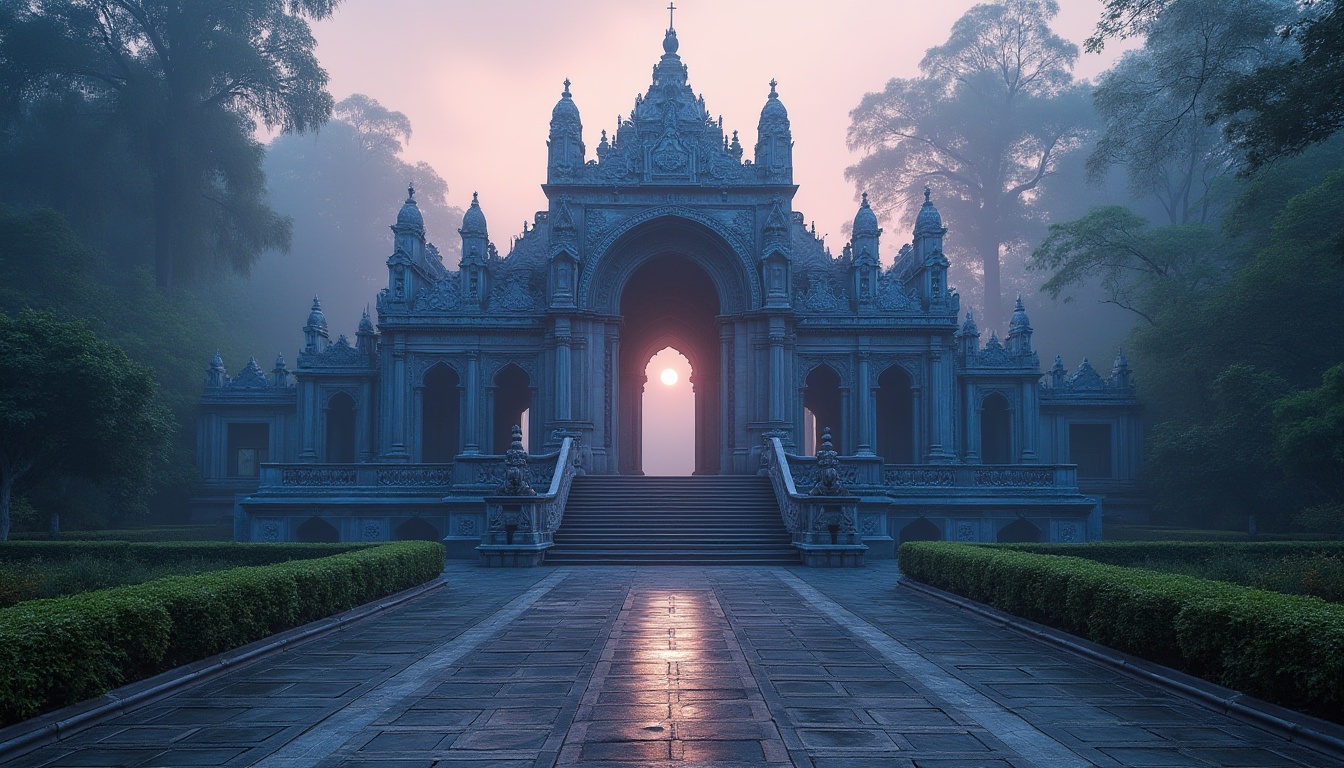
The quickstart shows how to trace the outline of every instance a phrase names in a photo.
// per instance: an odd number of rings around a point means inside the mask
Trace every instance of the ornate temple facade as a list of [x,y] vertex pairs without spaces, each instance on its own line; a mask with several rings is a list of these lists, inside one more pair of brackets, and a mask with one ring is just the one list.
[[502,482],[511,425],[526,423],[533,487],[548,488],[570,456],[576,473],[641,475],[642,399],[647,361],[666,346],[681,352],[693,366],[695,474],[758,474],[772,466],[772,446],[779,446],[796,487],[811,486],[812,454],[826,428],[840,457],[839,477],[857,502],[853,526],[876,557],[904,539],[1083,541],[1100,537],[1100,513],[1132,508],[1142,426],[1128,366],[1120,355],[1106,377],[1087,364],[1067,373],[1060,360],[1043,376],[1027,313],[1019,299],[1005,335],[983,334],[948,283],[944,226],[928,190],[908,241],[882,267],[883,233],[865,195],[843,253],[833,255],[793,208],[793,143],[788,112],[772,81],[750,151],[688,86],[675,31],[669,28],[649,88],[590,155],[568,81],[550,117],[545,192],[548,205],[502,255],[492,243],[481,203],[474,197],[461,225],[461,263],[446,265],[428,238],[412,189],[396,216],[386,287],[353,336],[333,336],[315,299],[293,371],[280,359],[268,374],[254,360],[232,377],[217,356],[210,365],[198,429],[202,492],[196,500],[198,516],[234,516],[239,540],[369,540],[432,538],[467,556],[488,532],[488,500]]

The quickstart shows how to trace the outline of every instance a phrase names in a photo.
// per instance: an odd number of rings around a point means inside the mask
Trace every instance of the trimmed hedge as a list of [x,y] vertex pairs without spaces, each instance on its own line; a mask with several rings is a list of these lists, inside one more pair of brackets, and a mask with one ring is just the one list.
[[[231,524],[219,525],[192,525],[166,526],[126,529],[92,530],[79,530],[61,531],[58,541],[127,541],[150,542],[189,541],[230,541],[233,537],[233,529]],[[50,532],[19,532],[11,531],[11,541],[51,541]]]
[[1245,531],[1171,528],[1166,526],[1144,525],[1132,525],[1106,522],[1104,526],[1104,538],[1111,541],[1163,541],[1254,542],[1277,541],[1338,541],[1340,537],[1327,534],[1311,533],[1297,533],[1287,534],[1261,533],[1253,535]]
[[186,577],[175,577],[58,599],[29,601],[0,611],[0,726],[105,693],[109,689],[264,638],[270,634],[323,618],[436,578],[443,571],[444,549],[437,543],[416,541],[389,544],[313,559],[233,569]]
[[299,559],[311,559],[370,548],[373,544],[333,543],[265,543],[197,542],[59,541],[17,541],[0,543],[0,562],[26,562],[34,560],[61,561],[77,557],[89,557],[111,560],[129,560],[158,565],[179,562],[188,562],[195,558],[235,563],[239,566],[264,565]]
[[1271,702],[1339,722],[1344,722],[1344,607],[1315,598],[1286,595],[1236,586],[1229,583],[1122,567],[1069,556],[1039,554],[1012,548],[941,542],[907,542],[898,549],[899,568],[908,577],[1143,658],[1190,673]]
[[994,547],[1030,553],[1074,556],[1108,564],[1125,566],[1151,560],[1196,561],[1231,555],[1259,559],[1277,559],[1296,556],[1331,555],[1344,555],[1344,541],[1286,541],[1218,542],[1165,541],[1155,542],[1124,541],[1114,542],[1106,541],[1083,544],[1002,544]]

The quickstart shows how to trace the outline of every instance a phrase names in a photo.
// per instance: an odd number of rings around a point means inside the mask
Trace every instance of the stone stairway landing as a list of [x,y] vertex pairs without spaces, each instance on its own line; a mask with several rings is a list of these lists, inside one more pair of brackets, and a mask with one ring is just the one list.
[[665,477],[640,476],[579,476],[573,480],[564,516],[545,561],[550,564],[685,564],[689,565],[762,564],[796,564],[800,560],[781,518],[768,477],[747,476]]

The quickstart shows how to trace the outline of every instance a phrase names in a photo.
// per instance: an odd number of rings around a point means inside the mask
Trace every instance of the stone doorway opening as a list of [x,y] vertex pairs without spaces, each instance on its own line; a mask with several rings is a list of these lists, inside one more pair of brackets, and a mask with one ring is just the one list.
[[[620,334],[618,395],[620,412],[618,468],[621,474],[646,475],[644,449],[650,440],[675,439],[689,435],[693,452],[692,475],[717,475],[720,470],[721,431],[720,396],[720,346],[718,320],[721,300],[711,278],[695,260],[678,252],[665,252],[644,261],[629,277],[621,294],[620,308],[623,321]],[[659,378],[649,378],[649,360],[668,347],[686,360],[693,408],[676,431],[660,432],[669,428],[647,418],[646,394],[650,388],[664,387]]]
[[695,436],[694,432],[695,402],[690,361],[673,347],[667,346],[652,356],[645,369],[645,385],[641,405],[643,471],[648,475],[665,476],[690,476],[695,471]]

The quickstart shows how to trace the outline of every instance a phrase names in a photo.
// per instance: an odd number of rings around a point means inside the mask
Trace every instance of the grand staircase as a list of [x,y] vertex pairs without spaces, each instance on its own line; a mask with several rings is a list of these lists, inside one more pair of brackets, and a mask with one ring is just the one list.
[[546,554],[547,564],[676,564],[683,565],[770,564],[798,564],[799,556],[784,525],[768,478],[747,476],[667,477],[613,476],[581,476],[574,478],[561,525],[554,535],[554,545]]

